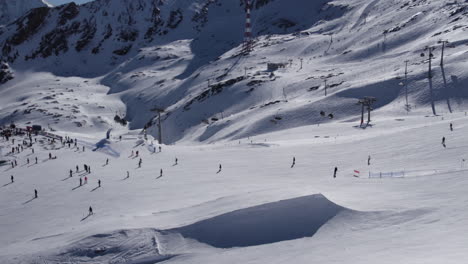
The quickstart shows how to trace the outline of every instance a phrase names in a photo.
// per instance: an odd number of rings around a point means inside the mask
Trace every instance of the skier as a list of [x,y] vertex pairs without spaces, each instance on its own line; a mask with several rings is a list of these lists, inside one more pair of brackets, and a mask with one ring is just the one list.
[[72,177],[73,172],[70,168],[69,175],[69,177]]
[[292,169],[295,165],[295,161],[296,161],[295,157],[293,157],[293,161],[291,167]]
[[35,164],[39,163],[38,162],[38,160],[36,156],[35,158]]
[[142,161],[141,157],[138,164],[139,168],[141,168]]
[[79,167],[80,166],[76,165],[76,172],[79,172]]
[[159,146],[159,152],[162,152],[162,148],[163,147]]
[[11,175],[11,183],[14,183],[14,177],[15,176]]
[[29,162],[29,158],[27,158],[27,164],[29,164],[30,160]]
[[93,210],[91,206],[89,208],[89,215],[93,215]]
[[38,198],[38,192],[36,188],[34,191],[35,194],[35,198]]
[[101,180],[98,180],[98,187],[101,187]]
[[88,171],[88,167],[85,163],[84,165],[84,169],[87,173]]
[[450,125],[450,130],[453,131],[453,126],[451,122]]
[[129,171],[127,171],[127,178],[131,177],[130,176]]
[[91,171],[91,168],[88,164],[88,172],[90,175]]
[[87,177],[83,178],[85,179],[84,182],[86,184],[87,184],[88,178]]
[[34,148],[32,148],[32,154],[34,154]]
[[131,156],[135,155],[134,154],[134,151],[132,149]]
[[79,186],[82,186],[82,179],[80,177],[79,182]]
[[139,155],[139,151],[137,149],[136,153],[136,157],[140,156]]
[[178,158],[176,156],[175,161],[175,165],[179,164],[178,163]]
[[18,167],[17,160],[14,161],[16,167],[17,165]]
[[368,159],[368,161],[367,162],[369,167],[370,163],[371,157],[369,154]]
[[218,173],[221,172],[222,168],[222,166],[223,165],[219,164],[219,168]]
[[445,137],[443,137],[442,140],[442,144],[444,148],[446,148],[445,141]]
[[163,175],[163,169],[160,169],[160,177],[164,176]]
[[339,168],[335,167],[334,172],[334,176],[332,177],[336,178],[336,176],[338,169]]
[[106,160],[106,165],[108,165],[109,161],[108,157]]
[[52,159],[52,155],[53,154],[49,153],[49,159]]

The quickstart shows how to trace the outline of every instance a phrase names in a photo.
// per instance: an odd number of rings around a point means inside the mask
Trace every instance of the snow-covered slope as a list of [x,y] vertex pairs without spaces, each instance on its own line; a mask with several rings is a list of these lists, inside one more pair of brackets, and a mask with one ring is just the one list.
[[[462,113],[435,117],[408,117],[404,118],[380,117],[373,127],[361,129],[346,123],[334,123],[297,128],[228,143],[193,146],[162,146],[162,152],[153,153],[153,139],[132,133],[116,133],[108,140],[103,140],[104,136],[56,131],[58,135],[68,135],[78,139],[78,149],[39,136],[33,143],[34,153],[26,145],[21,153],[8,154],[12,147],[28,137],[14,137],[15,143],[0,138],[1,159],[17,160],[18,167],[0,166],[0,263],[16,264],[51,263],[178,263],[325,263],[427,263],[464,263],[468,257],[467,245],[468,217],[466,165],[468,118]],[[441,136],[446,136],[446,149],[440,144]],[[91,165],[91,174],[84,171],[83,164]],[[93,207],[94,215],[87,216],[89,206]],[[337,178],[333,178],[333,169],[338,166]],[[84,181],[86,176],[88,181],[80,187],[79,178]],[[38,189],[38,198],[34,200],[34,189]],[[449,131],[449,123],[453,123],[453,131]],[[49,152],[57,159],[48,159]],[[137,165],[142,157],[142,167]],[[9,182],[12,174],[15,182]]]
[[53,6],[43,0],[0,0],[0,25],[4,25],[14,21],[14,20],[23,15],[30,10],[39,7],[51,7]]
[[[0,139],[0,263],[17,264],[57,263],[159,263],[292,263],[390,263],[466,263],[468,223],[466,162],[468,123],[468,1],[432,0],[253,0],[252,23],[255,41],[252,53],[241,55],[245,16],[243,1],[203,0],[99,0],[82,5],[36,8],[5,27],[0,35],[0,125],[28,126],[39,123],[48,132],[76,139],[77,146],[42,136],[33,137],[30,147],[27,135]],[[376,97],[370,123],[360,124],[361,107],[355,104],[364,96]],[[158,132],[154,110],[163,108],[162,137],[165,145],[157,145]],[[428,46],[434,47],[431,73],[428,79]],[[448,40],[444,52],[444,65],[440,64],[442,40]],[[269,69],[268,63],[278,63],[279,69]],[[91,165],[91,172],[84,171],[83,164]],[[408,61],[408,75],[405,81],[405,61]],[[410,107],[406,107],[406,83]],[[87,214],[91,205],[95,214]]]
[[[245,20],[245,6],[242,1],[174,0],[168,1],[130,0],[99,0],[78,6],[73,3],[51,9],[40,8],[19,19],[0,36],[3,58],[8,64],[12,73],[47,72],[65,78],[77,76],[108,87],[111,100],[118,96],[126,106],[124,110],[131,129],[149,128],[149,133],[156,135],[153,107],[163,108],[165,143],[227,140],[295,127],[333,121],[355,121],[361,112],[356,102],[364,96],[377,97],[376,113],[406,114],[404,74],[405,61],[408,60],[408,79],[409,103],[413,114],[430,114],[465,110],[467,94],[466,85],[468,12],[466,2],[442,1],[375,0],[331,1],[277,0],[253,2],[252,25],[256,39],[253,52],[246,56],[240,56]],[[13,104],[0,113],[2,123],[26,120],[22,113],[34,102],[9,100]],[[431,85],[427,78],[428,64],[426,46],[435,46]],[[442,45],[440,40],[447,40],[444,70],[439,65]],[[273,72],[267,70],[267,63],[284,63],[285,67]],[[333,120],[320,116],[320,110],[333,115]],[[328,90],[324,95],[325,79]],[[424,51],[427,57],[419,56]],[[11,87],[8,83],[1,87]]]
[[[465,110],[467,94],[465,87],[466,81],[468,14],[466,2],[441,1],[374,0],[332,1],[277,0],[253,2],[252,25],[256,40],[253,52],[247,56],[239,56],[242,44],[245,16],[243,1],[174,0],[170,1],[128,0],[99,0],[79,6],[72,3],[52,9],[44,8],[36,9],[10,26],[0,37],[4,59],[14,71],[21,73],[36,72],[48,72],[63,77],[85,77],[109,87],[109,93],[117,96],[124,102],[126,115],[132,130],[150,126],[149,132],[156,135],[151,109],[157,107],[167,109],[163,116],[166,143],[181,141],[216,141],[222,139],[233,139],[293,127],[328,122],[319,112],[333,113],[335,120],[355,120],[360,113],[360,108],[354,105],[363,96],[377,97],[376,110],[398,114],[405,113],[404,61],[408,60],[408,79],[409,101],[414,114],[432,114],[432,102],[436,113]],[[431,90],[427,77],[427,57],[419,57],[427,45],[436,47]],[[3,123],[23,120],[22,112],[33,102],[24,101],[22,107],[1,112]],[[441,53],[441,40],[449,40],[445,53],[445,67],[443,72],[438,63]],[[267,71],[267,63],[285,63],[286,67],[273,72]],[[328,95],[324,96],[325,78]]]

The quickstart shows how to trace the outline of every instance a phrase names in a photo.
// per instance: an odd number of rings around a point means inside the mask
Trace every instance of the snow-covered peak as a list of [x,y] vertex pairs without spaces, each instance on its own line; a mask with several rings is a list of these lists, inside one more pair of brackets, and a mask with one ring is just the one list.
[[43,0],[0,0],[0,26],[8,23],[23,15],[28,11],[34,8],[41,7],[46,7],[44,6],[52,7],[51,4]]

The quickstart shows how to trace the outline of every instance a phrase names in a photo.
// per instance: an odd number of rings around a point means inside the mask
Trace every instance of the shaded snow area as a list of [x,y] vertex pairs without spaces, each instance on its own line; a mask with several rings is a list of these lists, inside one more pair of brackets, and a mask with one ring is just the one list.
[[[72,134],[77,140],[77,147],[54,143],[42,136],[33,137],[33,147],[23,146],[23,151],[11,153],[12,142],[0,141],[2,157],[7,163],[0,167],[0,230],[0,263],[167,263],[303,263],[307,262],[334,263],[463,263],[468,256],[465,250],[468,214],[466,190],[468,186],[465,136],[468,130],[468,118],[463,112],[448,115],[395,118],[376,114],[371,126],[362,129],[353,122],[332,123],[296,128],[228,142],[191,145],[180,144],[159,146],[151,136],[146,137],[136,131],[111,133],[110,140],[97,133]],[[66,136],[73,132],[56,130],[54,134]],[[91,172],[84,171],[84,164],[90,165]],[[15,146],[23,137],[15,136]],[[15,159],[18,165],[12,169],[11,162]],[[441,144],[442,136],[446,138],[445,147]],[[34,198],[34,189],[38,189],[38,198]],[[333,173],[335,165],[338,169],[335,179]],[[87,212],[91,205],[93,214]]]
[[[0,27],[0,132],[5,133],[12,123],[22,129],[39,124],[44,131],[37,135],[18,134],[0,138],[0,264],[77,263],[143,264],[166,263],[281,264],[323,263],[416,264],[465,263],[468,258],[468,163],[468,114],[468,1],[386,0],[252,0],[252,30],[255,37],[251,53],[242,53],[245,18],[244,1],[200,0],[97,0],[81,5],[41,6]],[[375,97],[369,122],[360,123],[362,109],[357,102],[365,96]],[[19,10],[35,1],[0,1]],[[434,54],[429,71],[429,49]],[[17,14],[6,7],[1,12]]]

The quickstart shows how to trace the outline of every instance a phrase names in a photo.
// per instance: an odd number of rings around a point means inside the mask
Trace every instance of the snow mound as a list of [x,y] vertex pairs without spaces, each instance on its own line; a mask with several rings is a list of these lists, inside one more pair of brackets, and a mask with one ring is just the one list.
[[340,212],[346,209],[330,201],[321,194],[317,194],[270,203],[234,211],[208,219],[183,227],[171,230],[173,232],[179,233],[186,238],[191,238],[218,248],[243,247],[261,245],[313,236],[320,228]]
[[163,261],[173,257],[172,255],[164,255],[159,252],[154,230],[150,229],[139,229],[135,230],[121,230],[105,234],[97,234],[83,239],[63,249],[53,257],[47,257],[47,263],[61,263],[72,259],[77,263],[130,263],[134,264],[155,263]]

